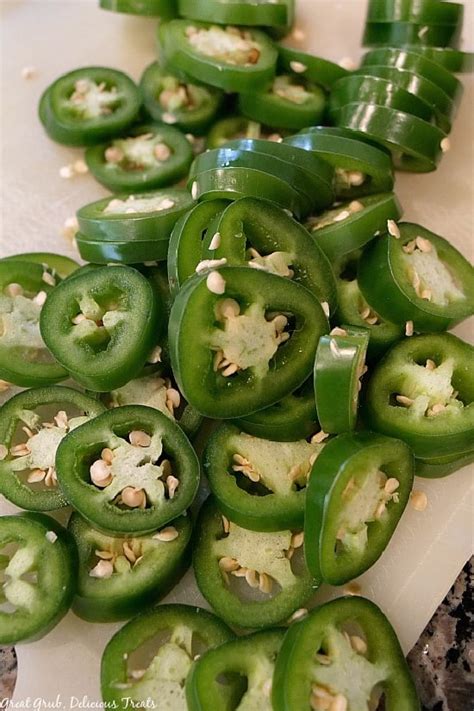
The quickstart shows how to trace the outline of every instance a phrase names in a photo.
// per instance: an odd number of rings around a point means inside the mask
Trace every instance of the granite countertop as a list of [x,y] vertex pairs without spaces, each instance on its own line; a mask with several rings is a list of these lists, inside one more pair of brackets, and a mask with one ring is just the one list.
[[[415,679],[424,711],[470,711],[474,696],[474,643],[472,634],[474,617],[473,590],[474,586],[473,574],[474,558],[472,558],[461,572],[447,596],[425,629],[418,642],[408,655],[408,661]],[[0,708],[5,708],[5,703],[1,700],[11,698],[15,686],[17,669],[15,650],[11,647],[0,647]]]

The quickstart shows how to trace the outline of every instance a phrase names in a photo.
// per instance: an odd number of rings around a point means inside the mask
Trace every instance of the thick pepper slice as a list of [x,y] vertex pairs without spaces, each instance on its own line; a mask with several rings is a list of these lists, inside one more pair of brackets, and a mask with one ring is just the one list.
[[40,318],[47,296],[57,282],[57,278],[49,268],[26,261],[17,261],[13,259],[0,261],[0,378],[19,386],[30,387],[53,384],[67,377],[67,372],[54,358],[49,352],[41,335],[39,325]]
[[[150,612],[140,615],[129,622],[112,637],[104,651],[101,666],[101,687],[103,700],[110,707],[122,710],[129,708],[131,703],[137,708],[142,708],[151,702],[157,708],[186,709],[185,683],[197,654],[201,654],[208,649],[217,647],[234,638],[232,631],[218,618],[206,610],[186,605],[173,604],[159,606]],[[150,648],[154,655],[145,670],[139,660],[146,654],[146,659],[150,660]],[[223,694],[224,700],[233,693],[234,683]]]
[[144,16],[159,17],[163,19],[169,19],[177,16],[177,5],[176,0],[99,0],[99,4],[102,9],[123,13]]
[[140,89],[142,94],[145,109],[153,121],[176,125],[182,130],[198,134],[203,134],[215,118],[222,104],[223,96],[220,91],[212,87],[208,87],[183,81],[172,73],[162,69],[158,62],[153,62],[144,72],[140,81]]
[[75,261],[67,256],[46,252],[30,252],[17,254],[2,258],[0,262],[11,262],[12,260],[16,262],[24,262],[42,265],[45,270],[51,273],[55,279],[57,275],[61,279],[68,277],[74,272],[79,269],[79,264]]
[[367,21],[379,23],[404,22],[419,23],[425,23],[434,25],[455,24],[463,21],[464,11],[464,6],[458,3],[447,3],[436,0],[398,0],[394,2],[390,0],[369,0],[367,15]]
[[349,71],[339,65],[322,58],[311,55],[289,47],[280,46],[278,47],[279,59],[278,63],[280,68],[287,72],[291,72],[308,80],[312,83],[322,87],[330,91],[335,82],[344,77],[349,76]]
[[374,370],[368,384],[366,400],[366,414],[370,426],[383,433],[403,440],[409,444],[417,458],[428,459],[461,455],[471,451],[474,431],[474,381],[472,367],[474,348],[451,334],[422,335],[406,339],[395,345]]
[[144,124],[130,129],[126,135],[87,149],[85,157],[90,171],[98,181],[113,192],[140,192],[165,186],[176,182],[186,176],[193,157],[192,145],[179,130],[163,124]]
[[[227,642],[216,649],[207,651],[193,666],[186,682],[186,698],[189,711],[209,711],[209,709],[236,709],[260,709],[260,711],[272,711],[270,693],[275,662],[286,630],[276,628],[255,633]],[[233,678],[237,676],[241,678],[240,688],[236,688],[234,698],[230,700],[230,706],[226,705],[225,688],[220,682],[221,678],[229,678]]]
[[7,645],[40,639],[60,621],[69,608],[74,594],[76,582],[77,555],[71,536],[53,519],[41,513],[25,513],[15,516],[0,516],[0,567],[2,582],[1,602],[9,604],[14,609],[0,612],[0,644]]
[[47,133],[54,141],[68,145],[79,146],[93,145],[124,132],[136,119],[140,109],[141,100],[137,86],[126,74],[113,69],[101,67],[84,67],[63,75],[47,88],[40,99],[39,110],[39,117]]
[[109,410],[72,431],[60,444],[56,456],[56,466],[59,483],[68,500],[83,517],[95,527],[113,534],[143,534],[155,531],[185,511],[194,498],[199,482],[198,460],[188,440],[179,426],[157,409],[135,405]]
[[455,49],[447,47],[432,47],[413,45],[407,45],[402,48],[408,50],[439,64],[444,68],[452,72],[472,72],[474,69],[474,52],[465,52]]
[[172,525],[144,536],[111,537],[92,527],[75,512],[69,520],[68,529],[76,543],[79,558],[78,585],[72,607],[77,616],[92,622],[108,622],[132,617],[163,598],[181,578],[190,563],[189,546],[192,528],[189,516],[182,516],[174,520]]
[[228,26],[222,27],[216,25],[186,20],[173,20],[170,22],[161,24],[159,30],[159,41],[162,55],[169,68],[174,69],[209,85],[218,87],[228,92],[256,91],[265,86],[274,76],[277,57],[277,52],[268,36],[259,30]]
[[310,217],[307,222],[307,226],[318,245],[332,262],[339,259],[346,254],[360,248],[373,239],[376,234],[386,230],[387,220],[397,221],[402,216],[402,208],[394,193],[386,193],[364,197],[339,206],[314,217]]
[[318,587],[318,582],[308,573],[301,554],[303,537],[301,531],[283,530],[275,532],[257,532],[242,528],[223,517],[212,497],[206,501],[201,510],[197,524],[197,535],[193,557],[193,564],[197,583],[201,592],[212,607],[228,624],[246,628],[261,628],[271,626],[287,620],[295,610],[301,607]]
[[116,266],[112,268],[99,268],[85,272],[61,283],[48,298],[41,312],[40,326],[43,339],[57,359],[78,382],[87,388],[96,391],[108,391],[122,385],[139,373],[154,345],[161,329],[164,310],[158,302],[157,295],[146,278],[130,267]]
[[377,706],[379,698],[383,697],[386,711],[421,711],[416,690],[396,634],[385,616],[374,603],[361,597],[347,597],[333,600],[312,611],[306,618],[291,625],[286,635],[276,663],[273,681],[272,702],[275,711],[290,711],[308,708],[323,709],[324,705],[319,703],[320,698],[336,707],[365,711]]
[[310,443],[303,439],[290,442],[278,442],[259,438],[245,433],[233,425],[223,424],[213,433],[207,444],[203,460],[210,487],[217,500],[220,509],[227,518],[240,526],[256,531],[280,531],[287,528],[302,528],[306,485],[311,468],[324,445],[316,442]]
[[474,451],[470,451],[460,456],[459,455],[429,458],[423,459],[415,459],[415,474],[420,477],[427,478],[440,478],[445,477],[474,462]]
[[409,499],[413,483],[414,469],[414,458],[408,446],[402,441],[367,432],[343,434],[329,441],[313,465],[306,494],[305,523],[305,555],[308,567],[314,576],[332,585],[342,585],[364,573],[377,561],[387,547]]
[[215,418],[232,418],[241,417],[273,404],[302,384],[310,374],[317,343],[321,334],[328,331],[327,320],[322,308],[312,293],[300,285],[272,274],[246,267],[222,267],[217,271],[211,271],[189,279],[178,294],[172,308],[169,326],[170,353],[174,376],[185,399],[203,415]]
[[319,340],[314,363],[314,385],[316,405],[319,422],[323,431],[332,434],[350,431],[355,428],[357,418],[359,401],[359,392],[361,388],[361,379],[367,369],[365,363],[367,348],[369,340],[369,333],[366,328],[350,326],[335,327],[329,335],[323,335]]
[[220,24],[224,24],[248,26],[288,27],[292,26],[294,15],[294,0],[254,0],[250,2],[243,0],[178,0],[179,11],[180,15],[189,19]]
[[358,280],[361,291],[371,307],[388,320],[401,324],[412,320],[415,331],[435,331],[446,330],[474,313],[474,270],[467,260],[445,239],[416,224],[401,222],[399,226],[388,225],[393,234],[388,233],[376,240],[368,247],[359,263]]
[[24,509],[38,511],[50,511],[65,506],[67,502],[58,485],[55,467],[55,454],[60,441],[68,432],[104,411],[104,406],[96,400],[76,390],[59,386],[32,389],[19,393],[6,402],[0,409],[0,443],[7,452],[0,462],[0,491],[11,502]]
[[398,47],[407,44],[418,44],[422,46],[442,46],[458,48],[460,41],[461,25],[455,24],[437,24],[402,22],[388,22],[374,23],[366,23],[362,42],[364,46],[383,46]]

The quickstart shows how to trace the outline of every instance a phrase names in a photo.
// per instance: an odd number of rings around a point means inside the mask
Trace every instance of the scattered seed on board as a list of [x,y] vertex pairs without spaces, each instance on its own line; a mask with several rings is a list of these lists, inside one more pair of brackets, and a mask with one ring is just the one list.
[[450,139],[448,137],[444,137],[441,141],[440,146],[443,153],[445,153],[449,151],[451,147]]
[[23,79],[28,80],[32,79],[36,77],[38,72],[37,71],[36,67],[32,66],[26,66],[22,68],[21,75]]
[[413,509],[417,511],[422,512],[427,508],[428,503],[428,499],[426,493],[420,490],[413,490],[410,496],[410,502]]
[[354,71],[357,67],[357,65],[355,61],[350,57],[343,57],[338,63],[340,67],[349,71]]

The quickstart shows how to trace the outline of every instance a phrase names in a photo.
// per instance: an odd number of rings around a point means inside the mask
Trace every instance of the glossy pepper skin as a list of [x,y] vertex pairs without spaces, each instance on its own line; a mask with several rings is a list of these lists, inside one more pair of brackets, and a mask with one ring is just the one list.
[[64,279],[79,269],[79,264],[74,260],[65,256],[47,252],[31,252],[27,253],[22,253],[4,257],[0,261],[0,263],[13,261],[18,262],[26,262],[46,266],[48,271],[52,273],[53,277],[57,276],[61,279]]
[[407,44],[419,44],[423,46],[446,46],[458,48],[460,40],[461,24],[435,24],[406,22],[378,23],[370,22],[366,24],[363,39],[363,46],[383,46],[398,47]]
[[176,0],[99,0],[99,4],[102,9],[120,13],[131,14],[142,16],[159,17],[163,19],[169,19],[177,16],[177,7]]
[[[2,566],[6,579],[3,588],[4,599],[16,607],[14,612],[0,612],[0,644],[5,645],[38,640],[46,634],[59,622],[69,609],[74,593],[76,584],[77,554],[71,537],[58,522],[44,514],[27,512],[17,515],[1,516],[0,521],[0,546],[3,550],[10,543],[18,544],[18,548],[15,554],[2,556]],[[21,577],[33,570],[36,574],[36,581],[28,581]]]
[[439,64],[444,68],[452,72],[472,72],[474,67],[474,53],[470,52],[465,52],[455,49],[447,47],[438,47],[411,45],[407,45],[402,48],[416,53]]
[[340,79],[349,75],[349,71],[337,64],[322,58],[305,53],[296,49],[279,45],[278,48],[278,66],[285,71],[294,73],[327,90],[331,90],[332,86]]
[[[420,706],[415,687],[397,637],[387,618],[373,602],[358,596],[333,600],[311,611],[307,617],[292,624],[287,633],[277,660],[273,682],[272,701],[275,711],[294,711],[308,707],[314,686],[329,687],[335,697],[339,692],[349,703],[348,708],[365,709],[375,686],[379,683],[383,689],[386,711],[420,711]],[[355,622],[368,649],[365,653],[355,652],[342,633],[346,629],[350,632]],[[328,675],[329,666],[315,659],[315,652],[332,660],[330,680]],[[356,673],[359,682],[356,687],[351,681]]]
[[369,426],[387,435],[401,439],[410,445],[417,459],[459,456],[471,451],[474,428],[474,383],[472,369],[473,347],[451,334],[426,334],[405,339],[394,346],[385,356],[372,373],[368,384],[365,406]]
[[243,0],[198,0],[178,0],[178,4],[180,15],[193,20],[224,24],[251,26],[263,26],[279,28],[290,27],[294,17],[294,0],[279,0],[273,3],[265,2],[254,2],[250,3]]
[[[414,467],[413,456],[408,446],[402,441],[369,432],[341,434],[327,443],[314,464],[307,489],[305,515],[305,553],[307,564],[313,575],[332,585],[342,585],[362,574],[376,562],[388,545],[408,501],[413,483]],[[363,516],[355,522],[350,508],[364,511],[364,496],[367,500],[372,492],[363,490],[371,474],[377,471],[382,472],[384,476],[380,482],[373,483],[372,488],[380,487],[380,493],[366,509],[367,519]],[[382,488],[387,480],[397,480],[397,484],[393,498]]]

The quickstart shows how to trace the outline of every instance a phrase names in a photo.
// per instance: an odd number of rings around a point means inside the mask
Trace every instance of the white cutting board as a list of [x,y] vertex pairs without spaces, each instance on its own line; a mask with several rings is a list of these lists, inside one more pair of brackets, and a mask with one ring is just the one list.
[[[59,177],[58,169],[81,155],[81,151],[55,145],[45,137],[35,114],[41,91],[60,74],[83,65],[102,64],[122,69],[138,79],[142,70],[155,58],[154,21],[100,11],[92,0],[1,0],[2,66],[1,154],[0,175],[2,182],[3,204],[1,208],[0,255],[47,249],[78,258],[72,246],[60,235],[63,222],[81,205],[107,194],[90,176],[64,180]],[[405,652],[411,648],[471,553],[472,471],[464,470],[442,481],[417,480],[416,487],[427,493],[429,504],[423,514],[408,508],[385,555],[360,581],[362,593],[376,601],[387,613],[398,632]],[[18,647],[19,675],[13,701],[20,703],[28,698],[54,701],[59,693],[62,708],[77,707],[71,696],[81,700],[85,694],[91,703],[99,699],[99,669],[101,652],[118,625],[93,625],[83,622],[70,613],[45,640]],[[409,219],[445,236],[472,259],[473,193],[472,148],[473,80],[465,74],[466,94],[451,137],[452,147],[437,172],[429,175],[398,175],[396,189]],[[300,46],[337,62],[343,57],[359,58],[365,7],[364,0],[298,0],[298,25],[306,35]],[[167,600],[205,605],[189,573]],[[474,2],[466,6],[465,47],[473,47]],[[37,77],[26,81],[21,75],[24,66],[36,66]],[[0,499],[0,513],[11,513],[15,508]],[[465,324],[455,331],[467,339],[472,328]],[[327,589],[319,592],[316,599],[323,599],[338,592]]]

